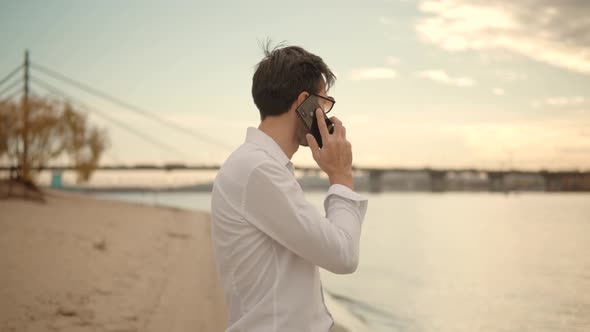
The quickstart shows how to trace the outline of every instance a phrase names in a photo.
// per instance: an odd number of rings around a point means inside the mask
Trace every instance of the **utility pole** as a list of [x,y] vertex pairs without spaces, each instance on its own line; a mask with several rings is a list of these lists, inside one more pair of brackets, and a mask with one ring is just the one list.
[[23,131],[22,135],[23,143],[23,152],[21,164],[21,175],[23,180],[30,180],[30,166],[28,152],[29,154],[29,86],[29,54],[28,50],[25,50],[24,69],[24,91],[22,103],[23,121]]

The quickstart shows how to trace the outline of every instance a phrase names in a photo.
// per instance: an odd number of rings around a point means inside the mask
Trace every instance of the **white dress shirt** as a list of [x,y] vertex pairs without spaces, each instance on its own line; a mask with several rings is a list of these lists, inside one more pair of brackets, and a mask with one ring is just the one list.
[[265,331],[282,332],[328,332],[333,324],[333,320],[324,303],[318,267],[337,273],[353,273],[358,264],[361,226],[367,207],[367,200],[345,186],[336,184],[331,186],[324,201],[326,216],[321,215],[317,209],[304,198],[303,192],[294,175],[293,165],[277,143],[268,135],[256,128],[248,128],[245,143],[230,155],[219,171],[214,182],[211,200],[212,224],[212,236],[217,268],[225,294],[229,317],[227,332]]

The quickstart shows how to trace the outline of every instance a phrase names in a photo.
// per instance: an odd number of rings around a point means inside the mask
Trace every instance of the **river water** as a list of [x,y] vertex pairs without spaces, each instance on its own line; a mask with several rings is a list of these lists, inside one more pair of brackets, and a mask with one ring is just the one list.
[[[366,331],[446,331],[450,332],[495,331],[534,332],[547,331],[590,331],[590,194],[559,194],[533,193],[511,194],[471,193],[385,193],[368,195],[369,207],[363,227],[359,270],[351,275],[335,275],[323,270],[322,279],[325,289],[353,315],[365,322]],[[210,195],[205,193],[109,193],[97,196],[147,203],[167,205],[197,210],[209,210]],[[305,196],[322,210],[323,193],[310,193]]]

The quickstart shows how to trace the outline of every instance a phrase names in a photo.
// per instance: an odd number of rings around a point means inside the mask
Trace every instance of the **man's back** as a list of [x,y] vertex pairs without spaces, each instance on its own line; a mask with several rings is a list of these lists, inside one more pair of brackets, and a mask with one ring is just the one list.
[[[285,164],[281,164],[282,160],[280,149],[272,139],[256,129],[250,127],[248,134],[250,139],[236,150],[226,161],[216,177],[212,195],[212,210],[213,222],[212,233],[218,268],[225,292],[230,317],[228,331],[302,331],[301,327],[310,327],[305,331],[313,331],[311,327],[322,327],[317,331],[327,331],[330,327],[332,320],[323,302],[318,267],[291,252],[248,221],[243,211],[244,197],[250,175],[259,165],[270,163],[278,170],[282,168],[283,175],[295,181],[292,165],[283,153]],[[267,147],[270,151],[266,151],[262,146]],[[263,191],[258,195],[266,195]]]
[[350,273],[355,270],[358,263],[358,244],[362,219],[366,208],[366,200],[349,190],[335,186],[331,187],[325,202],[329,214],[340,223],[333,222],[320,215],[316,209],[304,199],[302,191],[294,176],[292,164],[272,138],[255,128],[249,128],[245,143],[232,154],[220,170],[214,184],[212,195],[212,234],[218,270],[221,278],[229,311],[229,331],[328,331],[333,321],[323,301],[318,265],[337,273]]

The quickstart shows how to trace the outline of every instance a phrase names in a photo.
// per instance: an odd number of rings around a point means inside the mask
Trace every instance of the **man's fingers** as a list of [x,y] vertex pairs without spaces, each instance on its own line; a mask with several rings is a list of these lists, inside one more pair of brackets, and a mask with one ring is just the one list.
[[334,125],[334,134],[337,135],[343,135],[343,127],[342,122],[336,117],[334,116],[330,118]]
[[310,134],[306,134],[306,137],[308,145],[309,146],[312,153],[313,158],[317,161],[319,158],[320,150],[319,145],[314,137]]
[[329,133],[326,123],[324,119],[324,114],[322,109],[318,108],[316,111],[316,116],[319,129],[321,136],[323,141],[327,141]]
[[334,124],[338,123],[342,125],[342,123],[336,116],[332,116],[330,119]]

